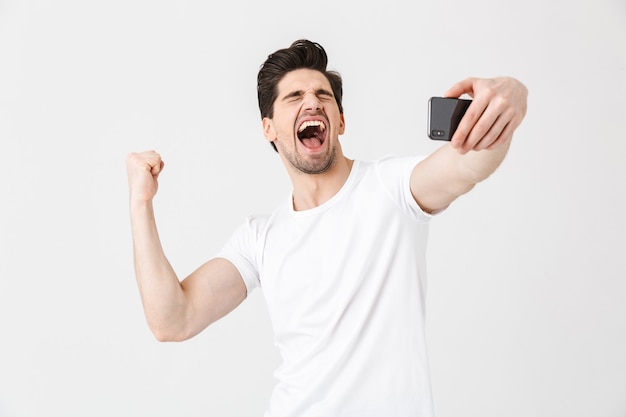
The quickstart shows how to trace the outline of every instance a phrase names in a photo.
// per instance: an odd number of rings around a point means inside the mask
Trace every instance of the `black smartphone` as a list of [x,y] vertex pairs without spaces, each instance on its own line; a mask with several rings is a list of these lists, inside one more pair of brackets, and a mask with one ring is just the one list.
[[462,118],[472,101],[468,99],[449,98],[437,97],[430,97],[428,105],[428,135],[430,139],[437,140],[450,141]]

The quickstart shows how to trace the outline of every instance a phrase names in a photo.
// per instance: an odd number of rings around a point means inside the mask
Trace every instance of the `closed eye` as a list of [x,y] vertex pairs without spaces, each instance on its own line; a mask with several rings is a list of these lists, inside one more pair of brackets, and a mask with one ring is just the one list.
[[296,101],[302,98],[303,96],[303,92],[299,91],[295,91],[283,97],[283,101],[292,102]]
[[317,97],[321,99],[330,100],[334,99],[334,96],[332,92],[322,89],[318,90],[316,92]]
[[[294,91],[284,96],[282,100],[286,102],[296,102],[300,100],[305,96],[305,92],[298,90],[300,91]],[[321,101],[330,101],[334,99],[333,93],[327,90],[323,89],[319,89],[315,91],[316,97]]]

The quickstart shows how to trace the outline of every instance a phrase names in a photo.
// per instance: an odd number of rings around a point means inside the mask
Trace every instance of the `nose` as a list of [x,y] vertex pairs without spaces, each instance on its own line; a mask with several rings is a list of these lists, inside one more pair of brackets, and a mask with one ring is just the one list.
[[304,110],[309,111],[317,111],[321,109],[321,102],[318,97],[315,93],[314,91],[308,91],[304,94],[303,101],[303,106]]

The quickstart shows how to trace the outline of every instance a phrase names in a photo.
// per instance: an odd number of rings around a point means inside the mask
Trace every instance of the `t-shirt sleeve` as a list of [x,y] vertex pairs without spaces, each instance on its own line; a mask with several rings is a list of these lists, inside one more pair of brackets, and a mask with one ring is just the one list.
[[238,269],[246,286],[248,295],[256,288],[260,286],[259,276],[256,259],[257,244],[261,223],[260,219],[256,217],[251,216],[246,218],[245,222],[237,228],[230,238],[217,254],[216,257],[227,259]]
[[415,166],[426,156],[409,156],[405,157],[387,156],[377,161],[376,167],[379,178],[390,197],[399,207],[406,214],[417,221],[427,222],[431,219],[433,215],[426,212],[418,205],[413,196],[410,189],[410,178]]

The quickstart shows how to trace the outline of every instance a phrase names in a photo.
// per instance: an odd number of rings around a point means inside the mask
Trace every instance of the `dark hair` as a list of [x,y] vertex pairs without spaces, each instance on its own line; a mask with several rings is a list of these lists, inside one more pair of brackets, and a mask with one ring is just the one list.
[[[281,49],[269,55],[259,70],[257,78],[257,87],[258,101],[261,117],[273,118],[273,106],[278,94],[277,86],[280,81],[288,72],[298,69],[305,68],[319,71],[326,76],[330,84],[341,114],[343,114],[342,97],[342,78],[338,72],[327,70],[328,57],[323,47],[319,44],[305,39],[294,41],[289,48]],[[273,143],[271,145],[277,150]]]

